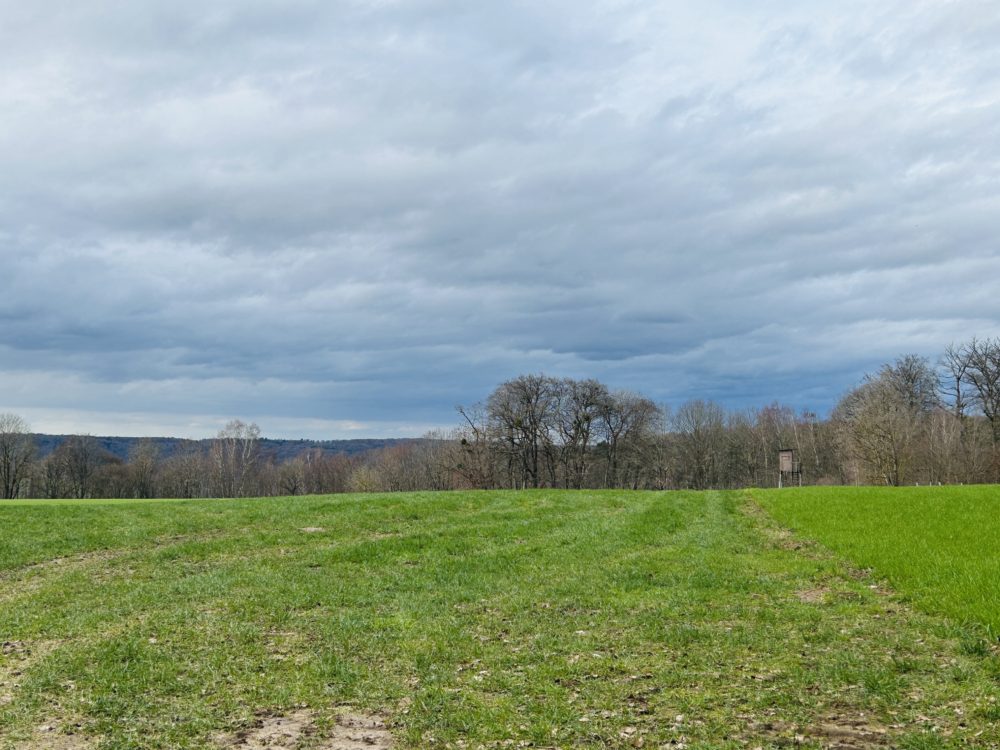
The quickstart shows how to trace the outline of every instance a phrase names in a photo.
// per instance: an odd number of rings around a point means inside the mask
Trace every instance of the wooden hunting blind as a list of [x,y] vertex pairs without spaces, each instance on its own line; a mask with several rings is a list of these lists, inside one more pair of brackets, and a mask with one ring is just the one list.
[[799,486],[802,486],[802,477],[801,468],[794,449],[780,449],[778,453],[779,472],[778,483],[779,488],[784,486],[785,480],[797,478]]

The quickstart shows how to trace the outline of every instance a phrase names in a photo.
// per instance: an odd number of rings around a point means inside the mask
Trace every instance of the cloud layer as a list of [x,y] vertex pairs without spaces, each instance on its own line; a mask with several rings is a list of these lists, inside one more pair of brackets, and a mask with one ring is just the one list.
[[825,8],[789,1],[510,3],[257,1],[71,3],[42,0],[33,4],[3,2],[0,62],[0,408],[26,414],[38,429],[211,435],[230,415],[256,420],[272,436],[399,435],[454,422],[453,405],[475,401],[506,377],[529,371],[599,378],[670,403],[705,396],[735,406],[779,400],[824,411],[865,371],[904,352],[935,355],[952,340],[1000,333],[1000,55],[1000,6],[989,1],[844,2]]

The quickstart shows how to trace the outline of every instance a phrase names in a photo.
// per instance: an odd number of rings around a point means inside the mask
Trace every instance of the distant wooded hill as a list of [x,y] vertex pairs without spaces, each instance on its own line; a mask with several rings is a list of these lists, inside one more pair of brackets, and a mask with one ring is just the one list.
[[[289,440],[261,438],[259,444],[261,456],[266,459],[273,459],[275,463],[283,463],[309,451],[318,450],[325,454],[353,456],[379,449],[407,443],[419,442],[419,439],[411,438],[394,439],[388,438],[369,438],[342,440]],[[194,440],[166,437],[146,437],[94,436],[93,439],[103,450],[127,462],[138,443],[150,443],[156,446],[159,459],[164,460],[182,453],[208,451],[212,439]],[[72,436],[62,435],[34,434],[39,458],[45,458]]]

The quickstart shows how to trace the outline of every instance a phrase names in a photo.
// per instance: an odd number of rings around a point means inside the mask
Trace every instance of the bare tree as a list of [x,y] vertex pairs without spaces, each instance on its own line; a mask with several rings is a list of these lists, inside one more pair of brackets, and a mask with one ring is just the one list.
[[387,490],[384,480],[377,467],[370,464],[360,464],[355,467],[350,476],[348,484],[349,491],[357,493],[369,493],[382,492]]
[[100,466],[107,461],[108,455],[91,435],[74,435],[67,438],[54,452],[52,457],[54,465],[61,473],[67,485],[70,498],[86,498],[92,495],[95,474]]
[[602,422],[610,409],[612,398],[606,386],[594,379],[578,381],[567,378],[559,382],[557,390],[558,405],[555,411],[555,427],[558,435],[560,462],[563,468],[564,487],[582,488],[587,481],[595,436],[599,433]]
[[496,486],[496,446],[490,424],[489,415],[484,405],[478,404],[469,407],[457,406],[457,410],[463,421],[452,436],[458,448],[453,452],[451,463],[454,472],[464,479],[467,484],[474,488],[487,489]]
[[684,403],[674,414],[673,420],[679,459],[680,485],[696,489],[705,489],[718,486],[720,462],[725,440],[725,412],[717,403],[700,400]]
[[826,484],[843,483],[843,475],[836,461],[836,435],[829,420],[820,420],[814,412],[803,410],[796,419],[797,443],[801,448],[802,464],[806,482]]
[[896,359],[894,363],[883,365],[877,377],[894,390],[903,404],[913,412],[928,414],[941,403],[940,394],[940,378],[926,358],[913,354],[909,354]]
[[974,474],[974,461],[970,461],[970,444],[974,443],[974,430],[972,434],[966,429],[965,420],[949,409],[941,408],[931,414],[921,456],[921,462],[926,469],[928,482],[954,483],[971,479]]
[[119,457],[108,454],[104,454],[101,461],[91,476],[89,494],[94,497],[111,498],[131,498],[135,496],[133,479],[128,466]]
[[425,434],[420,442],[415,445],[416,463],[422,467],[422,485],[419,489],[440,490],[447,490],[464,488],[465,484],[453,470],[456,443],[449,436],[442,432],[435,430]]
[[858,458],[866,470],[867,479],[890,485],[899,485],[907,480],[919,431],[919,416],[891,381],[883,376],[869,379],[842,399],[835,412],[850,454]]
[[24,483],[29,478],[35,454],[34,440],[24,419],[14,414],[6,413],[0,415],[0,497],[7,499],[19,497]]
[[558,401],[558,381],[543,375],[523,375],[499,385],[487,400],[487,411],[488,417],[507,453],[508,472],[512,485],[539,487],[544,483],[545,458],[553,452],[553,420]]
[[247,424],[237,419],[229,422],[217,435],[212,444],[210,451],[213,471],[213,488],[219,497],[244,497],[250,488],[250,483],[259,458],[260,428],[254,423]]
[[726,430],[728,434],[729,458],[727,469],[727,485],[740,486],[765,486],[762,470],[767,457],[767,450],[763,449],[755,430],[756,410],[744,410],[731,413],[727,416]]
[[155,477],[158,465],[159,450],[154,442],[150,440],[141,440],[132,449],[128,466],[131,477],[132,487],[132,496],[139,498],[150,498],[155,496]]
[[303,457],[304,493],[313,494],[347,492],[349,488],[350,477],[355,465],[355,460],[342,454],[330,455],[318,449],[314,449],[307,452]]
[[303,494],[305,490],[305,460],[301,457],[297,457],[293,459],[285,462],[278,467],[276,472],[277,488],[282,495],[287,495],[291,496]]
[[177,453],[158,463],[156,475],[157,492],[160,496],[184,498],[203,497],[211,493],[211,482],[214,472],[210,460],[196,443],[185,444]]
[[942,394],[949,407],[956,418],[963,419],[966,415],[969,407],[967,370],[969,366],[968,357],[964,346],[956,347],[952,342],[946,349],[941,358],[939,365],[942,371]]
[[995,445],[1000,445],[1000,338],[979,340],[974,338],[962,348],[966,365],[964,373],[965,381],[972,388],[974,401],[990,424]]
[[617,487],[622,485],[621,467],[623,456],[630,447],[638,449],[643,440],[651,434],[657,424],[660,413],[654,402],[637,394],[626,391],[618,391],[605,400],[601,413],[601,427],[607,451],[607,457],[604,487]]

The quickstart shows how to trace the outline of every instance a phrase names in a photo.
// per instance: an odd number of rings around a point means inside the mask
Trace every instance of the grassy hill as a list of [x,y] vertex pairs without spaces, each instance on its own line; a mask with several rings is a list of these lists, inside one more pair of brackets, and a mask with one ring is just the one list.
[[[916,608],[854,564],[791,534],[765,515],[746,493],[530,492],[433,493],[221,501],[29,501],[0,505],[0,748],[387,748],[650,747],[654,748],[867,747],[1000,747],[1000,662],[973,627]],[[794,496],[784,495],[766,506],[789,508]]]

